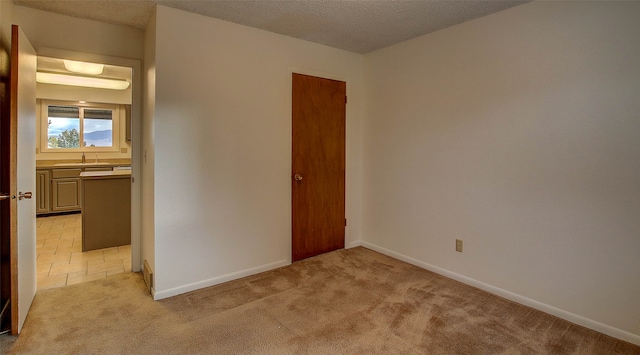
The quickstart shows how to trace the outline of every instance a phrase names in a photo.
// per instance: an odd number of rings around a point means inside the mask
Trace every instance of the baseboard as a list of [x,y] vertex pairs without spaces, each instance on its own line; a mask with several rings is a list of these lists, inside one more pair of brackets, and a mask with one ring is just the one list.
[[390,250],[365,241],[362,241],[362,246],[394,258],[422,268],[436,273],[507,299],[547,313],[568,321],[633,344],[640,345],[640,336],[569,312],[540,302],[512,292],[482,282],[447,270]]
[[235,272],[209,279],[185,285],[162,291],[152,290],[153,299],[158,300],[174,296],[188,292],[215,285],[263,272],[275,269],[290,264],[290,262],[286,260],[279,261]]
[[357,247],[362,246],[362,241],[360,240],[359,240],[349,243],[347,247],[346,248],[348,249]]

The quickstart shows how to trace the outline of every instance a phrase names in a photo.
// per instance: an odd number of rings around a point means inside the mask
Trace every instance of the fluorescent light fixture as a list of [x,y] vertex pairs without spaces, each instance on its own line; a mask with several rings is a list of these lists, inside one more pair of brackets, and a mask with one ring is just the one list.
[[90,63],[78,61],[68,60],[65,59],[63,60],[65,68],[69,71],[76,73],[91,75],[97,75],[102,74],[104,68],[103,64]]
[[40,83],[62,85],[96,88],[118,90],[126,90],[130,85],[129,81],[111,79],[95,78],[60,74],[37,72],[36,75],[36,81]]

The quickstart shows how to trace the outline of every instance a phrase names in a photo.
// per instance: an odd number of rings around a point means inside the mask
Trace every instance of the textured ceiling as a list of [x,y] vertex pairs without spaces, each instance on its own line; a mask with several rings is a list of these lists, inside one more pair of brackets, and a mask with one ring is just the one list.
[[460,1],[452,0],[441,1],[425,0],[313,0],[309,1],[295,0],[245,0],[241,1],[209,0],[14,0],[14,4],[77,17],[144,29],[153,11],[155,3],[269,31],[358,53],[365,53],[512,7],[529,1],[493,0]]

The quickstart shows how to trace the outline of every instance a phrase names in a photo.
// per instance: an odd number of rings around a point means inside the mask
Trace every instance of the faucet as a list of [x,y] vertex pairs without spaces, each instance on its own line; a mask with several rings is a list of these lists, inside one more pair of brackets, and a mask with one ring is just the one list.
[[82,153],[82,163],[84,164],[86,161],[85,153],[83,151]]

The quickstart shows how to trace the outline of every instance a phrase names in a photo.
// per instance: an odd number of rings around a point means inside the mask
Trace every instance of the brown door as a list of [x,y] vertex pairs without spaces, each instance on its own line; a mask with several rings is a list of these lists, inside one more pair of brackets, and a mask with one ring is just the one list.
[[345,130],[346,108],[346,83],[338,81],[293,73],[292,82],[292,124],[293,138],[292,177],[292,262],[323,253],[344,248],[345,230]]
[[[8,85],[7,87],[8,77],[6,74],[2,74],[0,89],[0,333],[11,329],[11,309],[10,305],[11,295],[11,257],[10,252],[11,242],[10,216],[13,205],[11,202],[11,174],[10,167],[11,147],[10,140],[11,125],[9,105]],[[0,61],[0,73],[8,73],[10,69],[8,60]]]

